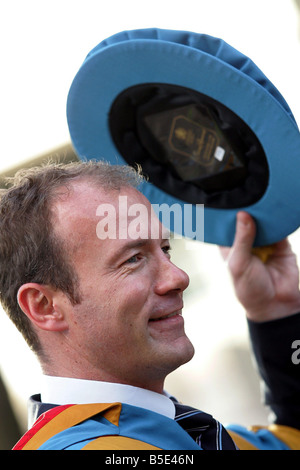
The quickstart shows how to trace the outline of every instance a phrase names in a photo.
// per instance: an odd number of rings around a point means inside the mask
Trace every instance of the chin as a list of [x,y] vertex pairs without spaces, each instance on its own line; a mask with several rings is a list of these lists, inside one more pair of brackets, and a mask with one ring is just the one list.
[[181,364],[184,364],[188,362],[194,357],[195,351],[194,347],[190,341],[186,351],[183,359],[183,363]]
[[186,338],[185,337],[185,342],[180,345],[181,346],[177,345],[175,352],[173,350],[172,356],[171,353],[169,357],[170,359],[169,363],[170,365],[170,371],[174,371],[174,370],[190,361],[193,357],[195,352],[194,347],[190,341]]

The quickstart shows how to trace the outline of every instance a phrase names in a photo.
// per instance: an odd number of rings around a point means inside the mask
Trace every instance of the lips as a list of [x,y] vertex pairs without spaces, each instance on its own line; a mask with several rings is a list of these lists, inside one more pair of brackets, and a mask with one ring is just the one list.
[[164,320],[166,320],[177,315],[181,315],[181,311],[180,310],[169,314],[161,316],[161,317],[154,318],[150,318],[149,321],[152,322],[156,322]]

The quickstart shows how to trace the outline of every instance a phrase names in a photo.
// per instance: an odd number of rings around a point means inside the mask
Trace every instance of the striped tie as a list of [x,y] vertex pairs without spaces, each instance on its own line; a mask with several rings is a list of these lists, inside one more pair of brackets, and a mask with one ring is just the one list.
[[175,402],[176,413],[175,420],[196,442],[203,450],[238,450],[232,439],[224,427],[210,415],[196,409]]

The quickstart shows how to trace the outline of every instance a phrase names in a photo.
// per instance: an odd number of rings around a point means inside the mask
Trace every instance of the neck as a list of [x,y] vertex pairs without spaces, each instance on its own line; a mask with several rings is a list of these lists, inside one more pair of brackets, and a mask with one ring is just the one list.
[[143,380],[141,378],[137,379],[126,380],[122,377],[120,377],[102,370],[89,368],[74,367],[74,363],[70,368],[70,364],[60,364],[59,367],[47,361],[41,361],[41,366],[43,374],[48,376],[72,378],[105,382],[122,384],[136,387],[162,394],[164,389],[164,379],[156,380],[150,380],[150,378]]
[[82,350],[79,351],[63,340],[49,351],[43,347],[44,352],[39,358],[42,370],[45,375],[98,381],[128,385],[152,391],[158,393],[163,393],[165,379],[167,374],[159,370],[150,371],[144,368],[140,370],[136,367],[132,370],[128,370],[124,371],[117,367],[114,370],[110,367],[103,368],[98,364],[105,364],[105,360],[92,361]]

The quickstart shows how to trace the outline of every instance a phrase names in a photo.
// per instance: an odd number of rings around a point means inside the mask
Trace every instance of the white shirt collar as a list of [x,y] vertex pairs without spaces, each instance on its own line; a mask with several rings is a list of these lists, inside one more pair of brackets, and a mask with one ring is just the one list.
[[48,376],[43,376],[41,396],[42,402],[60,405],[70,404],[105,403],[120,402],[154,411],[170,418],[174,420],[175,412],[175,407],[173,402],[167,394],[161,394],[148,390],[128,385],[72,378]]

